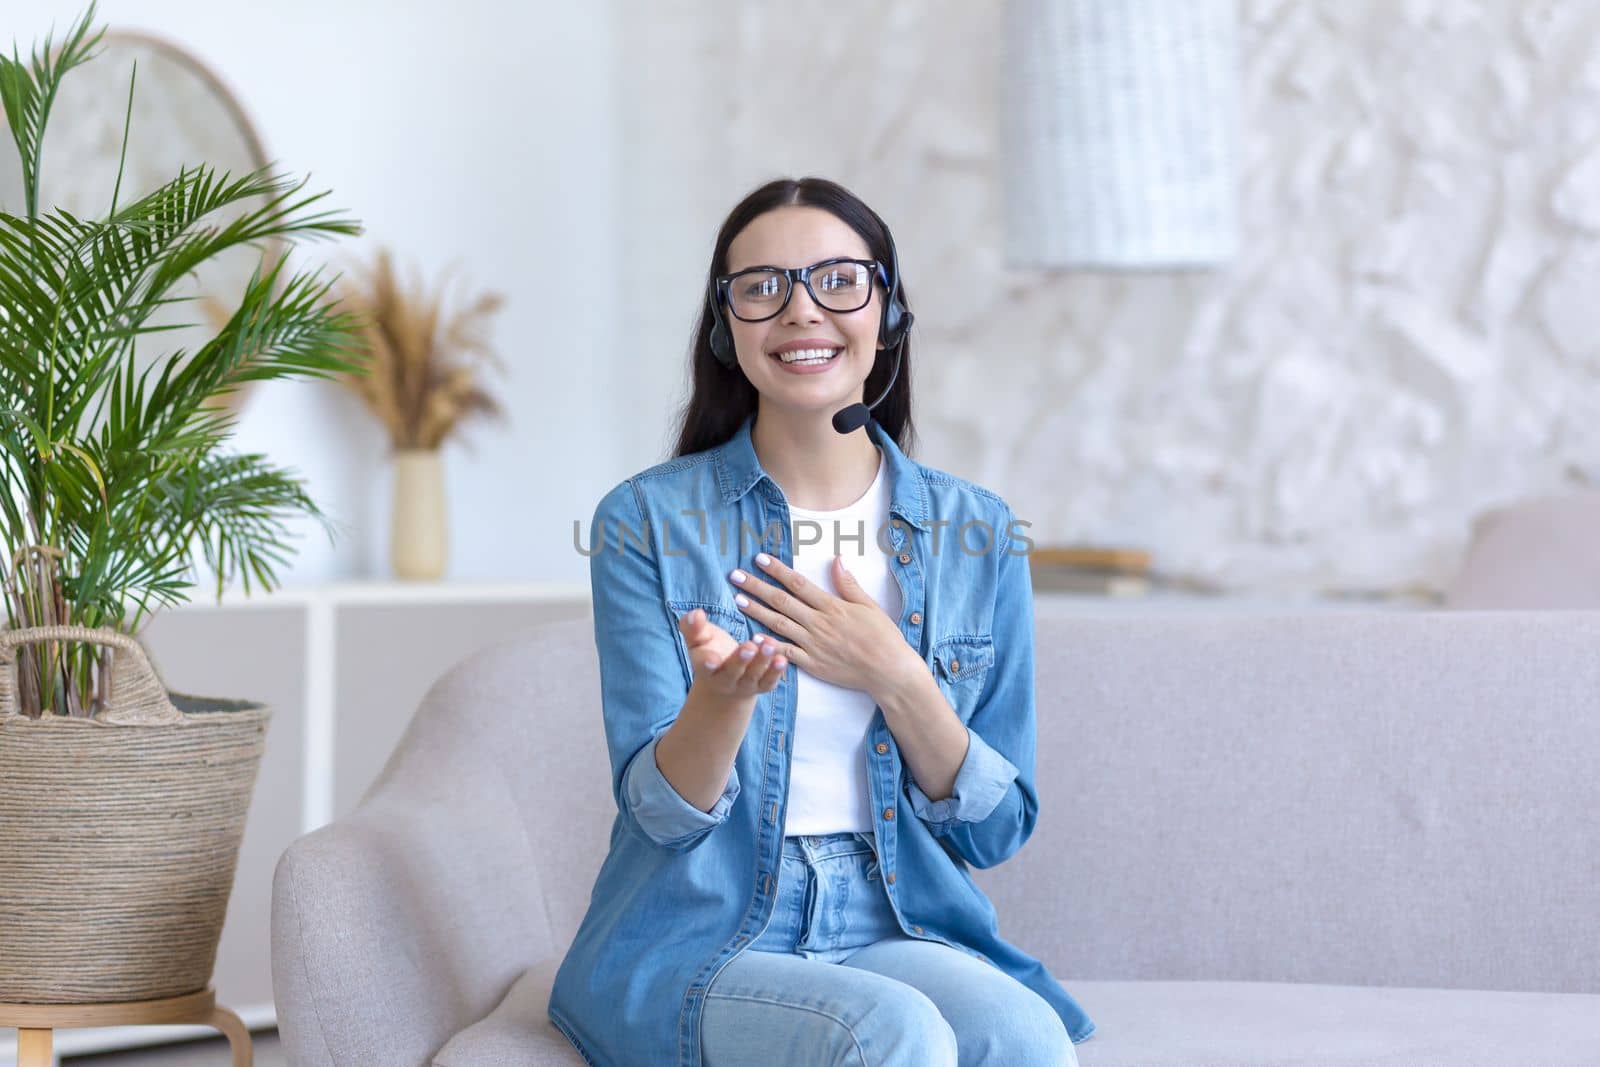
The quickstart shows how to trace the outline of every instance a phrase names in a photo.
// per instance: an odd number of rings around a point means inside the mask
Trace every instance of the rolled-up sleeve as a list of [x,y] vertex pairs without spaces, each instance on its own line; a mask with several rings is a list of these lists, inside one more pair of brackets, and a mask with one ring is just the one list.
[[726,817],[741,789],[736,766],[730,768],[729,780],[723,792],[709,812],[700,809],[682,797],[662,773],[655,759],[655,751],[661,735],[657,734],[632,760],[625,775],[624,788],[634,818],[645,832],[658,843],[671,849],[720,824]]
[[951,796],[937,801],[932,801],[913,779],[907,783],[915,814],[929,824],[935,834],[947,831],[953,822],[978,822],[987,818],[1005,797],[1019,773],[1018,768],[984,740],[968,725],[969,742],[966,754],[955,779]]
[[905,786],[914,810],[931,831],[976,868],[993,867],[1013,855],[1029,839],[1037,822],[1038,804],[1035,782],[1036,718],[1034,656],[1034,614],[1030,560],[1022,545],[1008,534],[1016,517],[1006,508],[1007,535],[1000,545],[996,576],[996,596],[993,620],[994,660],[968,722],[969,745],[949,798],[932,802],[908,775]]
[[619,484],[598,503],[593,520],[594,553],[590,557],[594,631],[599,663],[602,712],[612,774],[612,790],[624,827],[665,849],[682,852],[696,846],[725,818],[739,790],[738,774],[732,769],[726,789],[711,812],[702,812],[680,796],[662,774],[655,760],[656,742],[678,716],[689,691],[693,675],[677,631],[677,621],[668,609],[654,547],[655,537],[631,479]]

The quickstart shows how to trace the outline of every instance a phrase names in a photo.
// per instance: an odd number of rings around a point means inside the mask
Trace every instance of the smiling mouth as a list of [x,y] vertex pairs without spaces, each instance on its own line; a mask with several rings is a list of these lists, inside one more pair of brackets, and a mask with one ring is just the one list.
[[779,353],[771,353],[772,357],[782,362],[792,364],[818,364],[828,362],[835,358],[844,350],[840,348],[818,348],[795,350]]

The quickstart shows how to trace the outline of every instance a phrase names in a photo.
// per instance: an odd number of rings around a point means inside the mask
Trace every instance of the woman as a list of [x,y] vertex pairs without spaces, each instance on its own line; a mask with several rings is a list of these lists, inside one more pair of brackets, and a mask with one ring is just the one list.
[[774,180],[736,206],[718,234],[692,353],[694,386],[674,458],[619,483],[596,507],[591,572],[604,719],[618,813],[586,915],[554,980],[548,1015],[591,1063],[730,1067],[741,1064],[1070,1065],[1095,1025],[1039,962],[999,937],[994,910],[967,870],[1002,863],[1026,842],[1038,817],[1034,773],[1033,610],[1023,525],[997,494],[905,456],[910,437],[909,307],[888,230],[874,212],[835,182]]

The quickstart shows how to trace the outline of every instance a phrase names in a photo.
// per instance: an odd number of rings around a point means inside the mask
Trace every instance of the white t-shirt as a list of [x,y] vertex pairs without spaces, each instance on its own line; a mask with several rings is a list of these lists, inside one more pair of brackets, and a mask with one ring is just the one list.
[[[868,752],[867,732],[876,709],[874,699],[863,690],[840,687],[797,667],[797,713],[784,832],[786,836],[873,831],[873,813],[867,785]],[[833,557],[836,551],[864,589],[896,623],[903,608],[900,587],[889,566],[889,556],[878,544],[879,532],[888,521],[889,490],[887,468],[880,450],[877,478],[860,499],[845,508],[831,511],[814,511],[790,505],[795,569],[832,595],[840,595],[833,574]]]

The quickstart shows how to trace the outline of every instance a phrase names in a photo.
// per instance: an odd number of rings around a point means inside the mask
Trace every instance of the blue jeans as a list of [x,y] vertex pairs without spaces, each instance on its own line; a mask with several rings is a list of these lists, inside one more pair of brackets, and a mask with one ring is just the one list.
[[772,918],[762,935],[718,972],[706,995],[702,1019],[702,1056],[707,1067],[847,1065],[861,1067],[1077,1067],[1077,1057],[1061,1019],[1045,1000],[991,964],[941,943],[909,937],[901,931],[879,871],[871,835],[843,833],[786,837]]

